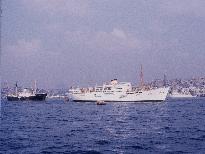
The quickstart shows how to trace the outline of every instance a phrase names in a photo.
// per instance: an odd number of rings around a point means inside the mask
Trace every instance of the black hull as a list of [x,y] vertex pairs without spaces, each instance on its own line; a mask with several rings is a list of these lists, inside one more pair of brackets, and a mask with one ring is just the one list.
[[7,100],[10,101],[19,101],[19,98],[14,96],[7,96]]
[[35,96],[23,97],[9,96],[7,96],[7,100],[10,101],[44,101],[46,98],[47,94],[46,93],[44,94],[35,94]]

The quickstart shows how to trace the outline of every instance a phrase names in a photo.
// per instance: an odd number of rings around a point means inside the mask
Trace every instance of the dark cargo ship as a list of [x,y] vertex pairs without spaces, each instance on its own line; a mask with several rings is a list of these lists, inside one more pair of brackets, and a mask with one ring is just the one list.
[[16,86],[16,90],[15,94],[13,94],[7,95],[7,100],[10,101],[44,101],[46,99],[47,93],[41,93],[36,91],[36,88],[33,90],[26,88],[24,88],[20,93],[18,90],[17,83]]
[[9,95],[7,96],[7,100],[10,101],[44,101],[46,99],[47,93],[38,93],[33,95],[27,96],[23,96]]

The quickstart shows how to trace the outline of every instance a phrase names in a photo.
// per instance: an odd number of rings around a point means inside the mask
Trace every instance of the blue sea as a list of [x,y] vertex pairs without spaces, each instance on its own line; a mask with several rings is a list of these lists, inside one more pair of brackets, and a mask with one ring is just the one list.
[[3,101],[1,105],[0,145],[0,153],[5,154],[48,154],[53,153],[92,154],[108,153],[113,154],[158,153],[194,153],[205,154],[205,100],[172,101],[161,103],[109,103],[105,105],[97,105],[94,103],[79,103],[60,100],[55,101],[35,102],[11,102]]

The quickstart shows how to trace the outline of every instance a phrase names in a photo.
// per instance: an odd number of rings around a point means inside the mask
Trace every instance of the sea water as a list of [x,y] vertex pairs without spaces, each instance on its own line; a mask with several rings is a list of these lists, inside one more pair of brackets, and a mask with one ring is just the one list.
[[172,101],[161,103],[114,103],[110,102],[105,105],[97,105],[94,103],[80,103],[57,100],[56,101],[34,102],[12,102],[2,101],[1,108],[0,144],[0,153],[23,153],[27,154],[31,153],[35,154],[42,153],[81,153],[85,154],[90,153],[124,153],[128,154],[135,153],[205,153],[205,100]]

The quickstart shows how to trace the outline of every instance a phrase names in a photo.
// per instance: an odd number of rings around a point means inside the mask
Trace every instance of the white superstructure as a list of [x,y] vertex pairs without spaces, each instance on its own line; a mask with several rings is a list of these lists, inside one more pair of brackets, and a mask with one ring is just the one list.
[[96,86],[92,88],[71,88],[69,91],[69,95],[71,100],[76,101],[82,101],[86,102],[95,101],[116,102],[151,102],[162,101],[166,100],[167,95],[169,90],[169,88],[154,88],[156,89],[140,88],[142,89],[132,87],[131,83],[127,82],[119,82],[115,79],[116,80],[112,80],[109,84],[103,84],[103,86]]
[[26,97],[35,96],[35,93],[34,93],[30,90],[26,88],[25,88],[22,90],[23,91],[18,93],[18,97]]
[[35,95],[30,89],[24,88],[23,90],[19,92],[19,91],[16,90],[15,94],[8,94],[8,96],[21,98],[22,97],[26,97],[35,96]]

